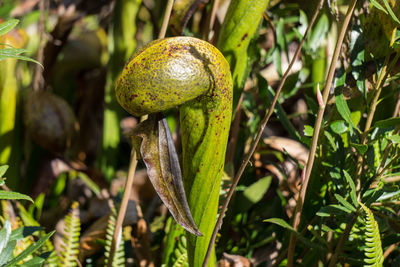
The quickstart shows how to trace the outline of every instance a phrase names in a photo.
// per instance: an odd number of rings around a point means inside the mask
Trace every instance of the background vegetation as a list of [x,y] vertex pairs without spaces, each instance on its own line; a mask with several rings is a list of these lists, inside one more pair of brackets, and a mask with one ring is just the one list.
[[[230,64],[234,84],[233,115],[220,191],[219,214],[223,213],[224,222],[216,237],[215,250],[219,266],[400,266],[400,161],[399,157],[400,103],[399,80],[400,4],[393,0],[262,1],[238,0],[188,1],[175,0],[166,36],[186,35],[206,40],[218,47]],[[57,0],[2,0],[0,4],[0,112],[0,157],[1,199],[0,266],[99,266],[188,266],[185,234],[171,241],[167,237],[176,225],[148,180],[144,164],[138,163],[121,233],[117,218],[129,166],[131,145],[129,134],[140,120],[125,112],[114,99],[114,86],[125,64],[135,51],[161,35],[164,17],[169,18],[167,0]],[[176,108],[165,113],[179,156],[181,151],[179,116]],[[115,233],[123,240],[116,248]],[[223,204],[230,200],[226,213]],[[198,259],[198,267],[204,259]]]

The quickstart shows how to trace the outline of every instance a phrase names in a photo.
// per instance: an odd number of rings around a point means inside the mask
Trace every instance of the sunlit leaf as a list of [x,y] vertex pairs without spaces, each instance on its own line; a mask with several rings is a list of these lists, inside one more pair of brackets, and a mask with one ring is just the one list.
[[342,117],[350,126],[358,131],[360,130],[354,125],[354,124],[351,118],[351,113],[346,101],[343,96],[342,94],[339,94],[335,96],[335,102],[337,109],[339,113]]
[[6,21],[1,24],[0,25],[0,36],[5,34],[7,33],[15,27],[19,22],[19,20],[15,19],[11,19],[7,21]]
[[7,191],[3,190],[0,190],[0,199],[11,200],[28,200],[32,202],[33,204],[33,201],[29,196],[16,192]]
[[0,166],[0,178],[2,178],[6,172],[9,167],[8,165],[2,165],[4,166]]
[[348,183],[351,190],[350,192],[350,196],[352,200],[354,206],[357,207],[358,205],[358,203],[356,193],[356,189],[355,184],[353,180],[349,174],[346,170],[343,170],[344,176],[347,182]]
[[338,194],[334,194],[335,198],[339,201],[338,202],[348,209],[354,212],[357,210],[346,200],[342,196]]
[[26,249],[17,256],[7,263],[4,267],[9,267],[13,266],[25,258],[33,253],[37,250],[53,235],[55,231],[52,231],[41,238]]
[[386,9],[393,20],[399,24],[400,24],[400,22],[396,15],[395,15],[388,2],[386,1],[388,0],[383,0],[384,6],[385,4]]
[[348,125],[344,122],[346,121],[340,120],[338,120],[333,122],[330,125],[330,127],[334,133],[338,134],[342,134],[348,131]]
[[3,53],[2,52],[1,48],[0,50],[0,60],[4,60],[8,58],[13,58],[17,59],[22,60],[33,62],[40,65],[43,69],[43,65],[39,62],[35,60],[28,57],[15,54]]

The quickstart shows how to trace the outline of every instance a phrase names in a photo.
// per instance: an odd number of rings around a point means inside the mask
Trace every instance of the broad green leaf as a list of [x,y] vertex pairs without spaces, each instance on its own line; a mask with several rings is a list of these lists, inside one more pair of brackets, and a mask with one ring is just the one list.
[[304,125],[304,131],[303,131],[305,136],[313,136],[314,130],[314,128],[312,126],[308,125]]
[[25,226],[16,229],[12,231],[10,239],[13,240],[20,240],[31,235],[37,231],[41,230],[42,228],[43,227],[33,226]]
[[400,144],[400,135],[396,134],[397,135],[393,135],[386,138],[388,139],[394,143],[395,144]]
[[2,266],[6,263],[12,258],[13,254],[13,252],[17,243],[17,241],[15,240],[10,240],[0,254],[0,266]]
[[260,201],[270,186],[272,179],[271,175],[266,177],[262,178],[245,189],[243,192],[244,197],[250,202],[250,206]]
[[149,178],[160,198],[167,207],[177,222],[188,231],[196,235],[201,235],[201,234],[194,222],[189,207],[183,185],[181,171],[178,159],[172,139],[168,125],[165,119],[161,119],[158,115],[149,115],[148,119],[137,126],[134,131],[136,138],[135,143],[139,145],[140,141],[136,139],[141,137],[140,154],[146,165]]
[[347,132],[348,128],[348,126],[345,121],[341,120],[339,120],[332,122],[330,125],[330,127],[334,133],[339,134],[339,135],[344,133]]
[[311,33],[310,36],[309,42],[311,50],[314,52],[318,49],[325,38],[327,33],[329,29],[329,21],[328,16],[324,13],[322,13],[318,21],[313,28]]
[[37,250],[53,235],[55,231],[52,231],[41,238],[26,249],[10,261],[5,265],[2,267],[9,267],[13,266],[28,256],[32,254]]
[[357,151],[358,153],[362,154],[362,155],[366,153],[368,149],[368,145],[364,145],[360,144],[350,143],[350,145],[354,147]]
[[6,246],[10,237],[12,231],[11,230],[11,223],[7,220],[6,220],[3,225],[1,230],[0,231],[0,252],[1,254],[3,250]]
[[398,126],[400,123],[400,118],[398,117],[393,117],[395,118],[391,118],[383,120],[378,121],[372,126],[375,128],[390,128]]
[[32,202],[33,204],[33,201],[29,196],[16,192],[7,191],[3,190],[0,190],[0,199],[9,200],[28,200]]
[[354,212],[356,212],[356,209],[348,202],[340,195],[338,194],[334,194],[335,198],[339,201],[338,202],[348,209]]
[[352,200],[354,206],[357,207],[358,205],[358,203],[356,193],[356,189],[355,184],[352,178],[346,170],[343,170],[344,176],[347,182],[348,183],[351,190],[350,192],[350,196]]
[[335,102],[337,109],[339,113],[342,117],[350,126],[358,131],[360,130],[354,125],[354,124],[351,118],[351,113],[346,101],[345,100],[342,94],[337,94],[339,95],[335,95]]
[[1,24],[0,25],[0,36],[1,36],[7,33],[15,27],[19,22],[19,20],[15,19],[11,19],[7,21],[6,21]]
[[0,178],[2,178],[6,172],[9,167],[8,165],[2,165],[4,166],[0,166]]

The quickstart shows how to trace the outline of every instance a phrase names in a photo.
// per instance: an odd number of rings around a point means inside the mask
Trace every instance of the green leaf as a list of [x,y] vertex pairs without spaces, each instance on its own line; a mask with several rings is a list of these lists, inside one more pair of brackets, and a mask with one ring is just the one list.
[[41,266],[44,262],[47,258],[48,259],[51,254],[51,252],[45,252],[35,257],[28,261],[18,265],[18,266],[23,267],[34,267]]
[[313,136],[314,130],[314,128],[312,126],[308,125],[304,125],[304,131],[303,131],[305,136]]
[[20,240],[31,235],[37,231],[38,231],[44,228],[36,226],[35,226],[25,226],[16,229],[12,231],[10,239],[13,240]]
[[293,227],[283,220],[279,218],[271,218],[269,219],[264,220],[264,222],[267,222],[276,224],[290,231],[295,234],[300,241],[307,246],[308,246],[315,249],[324,251],[325,249],[326,248],[318,244],[312,242],[306,238],[296,231]]
[[16,192],[7,191],[3,190],[0,190],[0,199],[9,200],[28,200],[32,202],[33,204],[33,201],[29,196]]
[[2,53],[2,50],[0,50],[0,60],[4,60],[8,58],[13,58],[17,59],[22,60],[33,62],[40,65],[43,69],[43,65],[39,62],[35,60],[25,56],[18,55],[12,54]]
[[388,13],[384,7],[380,5],[380,3],[375,0],[370,0],[371,4],[378,9],[382,11],[386,14],[388,14]]
[[25,52],[27,52],[27,50],[26,49],[16,48],[3,48],[5,49],[0,49],[0,54],[5,56],[9,55],[13,56],[14,55],[19,55]]
[[353,180],[349,174],[346,170],[343,170],[344,174],[344,176],[346,180],[349,185],[350,189],[350,196],[352,200],[354,206],[357,207],[358,205],[358,203],[356,193],[356,189],[355,184]]
[[364,145],[360,144],[350,143],[350,145],[354,147],[357,151],[359,153],[362,155],[366,153],[368,149],[368,145]]
[[326,35],[329,29],[329,21],[328,17],[324,12],[320,17],[318,21],[313,28],[309,41],[310,48],[314,53],[318,49],[325,38]]
[[2,229],[0,231],[0,252],[1,254],[3,250],[6,246],[10,237],[12,231],[11,230],[11,223],[7,220],[6,220],[3,225]]
[[9,261],[12,257],[13,256],[13,252],[17,243],[17,241],[16,240],[12,240],[8,242],[6,246],[0,254],[0,266],[2,266]]
[[297,233],[298,235],[298,232],[290,225],[285,221],[279,218],[272,218],[264,220],[264,222],[268,222],[276,224],[284,228],[292,231]]
[[262,178],[254,183],[252,184],[243,191],[243,195],[246,199],[246,201],[243,201],[241,206],[245,206],[244,208],[247,210],[249,208],[254,204],[260,201],[268,189],[269,189],[272,179],[271,175],[266,177]]
[[8,165],[2,165],[4,166],[0,166],[0,178],[2,178],[6,172],[9,167]]
[[351,118],[351,113],[346,101],[345,100],[342,94],[337,94],[339,95],[335,95],[335,102],[337,109],[339,113],[346,122],[353,128],[360,132],[360,131],[354,124]]
[[393,20],[399,24],[400,24],[400,22],[396,15],[395,15],[388,2],[386,1],[388,0],[383,0],[385,6],[389,14]]
[[400,144],[400,135],[396,134],[397,135],[393,135],[386,138],[388,139],[394,143],[395,144]]
[[345,214],[350,213],[351,211],[344,207],[339,205],[331,205],[323,207],[315,214],[321,217],[328,217],[332,215],[341,216]]
[[338,201],[338,202],[348,209],[354,212],[356,212],[356,209],[348,202],[340,195],[335,193],[334,195],[335,197]]
[[19,20],[15,19],[11,19],[7,21],[6,21],[1,24],[0,25],[0,36],[1,36],[7,33],[15,27],[19,22]]
[[324,131],[324,134],[325,136],[328,140],[333,150],[334,151],[338,150],[337,149],[334,137],[327,131]]
[[382,120],[376,122],[373,127],[376,128],[390,128],[395,127],[400,124],[400,117],[397,117],[393,118]]
[[332,122],[330,125],[330,127],[334,133],[339,134],[339,135],[344,133],[347,132],[348,128],[348,126],[345,121],[341,120],[339,120]]
[[32,254],[42,246],[55,232],[56,231],[52,231],[41,238],[36,242],[30,246],[13,259],[10,261],[5,265],[2,267],[9,267],[13,266],[28,256]]

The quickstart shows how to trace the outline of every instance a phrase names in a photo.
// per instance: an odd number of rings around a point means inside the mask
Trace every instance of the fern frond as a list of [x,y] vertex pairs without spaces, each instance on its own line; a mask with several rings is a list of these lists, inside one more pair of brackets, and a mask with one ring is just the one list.
[[122,236],[122,230],[119,234],[119,238],[121,241],[112,259],[110,259],[110,254],[113,236],[115,228],[116,220],[116,211],[114,207],[111,208],[111,213],[108,220],[107,228],[106,232],[105,249],[105,255],[106,257],[105,262],[105,266],[108,266],[109,260],[113,261],[111,266],[115,267],[120,266],[125,266],[124,241],[123,243]]
[[65,218],[64,234],[63,239],[62,250],[60,253],[60,266],[64,267],[68,267],[77,266],[77,263],[79,251],[79,245],[80,229],[81,229],[80,225],[79,212],[79,206],[78,202],[74,202],[71,206],[71,209],[69,213]]
[[366,227],[365,236],[366,236],[365,241],[366,247],[364,251],[365,257],[364,262],[367,263],[366,267],[379,267],[383,266],[383,261],[384,261],[382,248],[379,230],[378,224],[374,218],[372,211],[367,207],[364,204],[360,203],[361,207],[362,207],[366,214],[365,227]]
[[42,252],[46,251],[50,251],[52,252],[47,259],[44,264],[44,267],[58,267],[59,259],[59,258],[56,252],[55,251],[53,244],[50,240],[47,240],[44,245],[43,248]]
[[187,248],[186,241],[187,243],[186,237],[185,235],[181,235],[177,244],[176,248],[174,249],[173,256],[172,261],[173,259],[173,267],[188,267],[188,261]]

